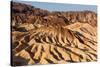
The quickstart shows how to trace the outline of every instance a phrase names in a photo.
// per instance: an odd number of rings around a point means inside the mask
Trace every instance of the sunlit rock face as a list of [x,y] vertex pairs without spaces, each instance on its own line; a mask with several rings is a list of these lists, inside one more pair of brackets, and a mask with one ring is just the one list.
[[12,48],[11,47],[12,55],[12,65],[23,65],[42,64],[55,64],[62,63],[81,62],[96,61],[97,59],[97,14],[91,11],[82,11],[58,12],[49,12],[48,10],[44,10],[39,8],[36,8],[32,6],[20,3],[12,2],[12,6],[11,10],[12,14],[11,15],[11,30],[12,38],[11,36],[12,42],[11,40]]

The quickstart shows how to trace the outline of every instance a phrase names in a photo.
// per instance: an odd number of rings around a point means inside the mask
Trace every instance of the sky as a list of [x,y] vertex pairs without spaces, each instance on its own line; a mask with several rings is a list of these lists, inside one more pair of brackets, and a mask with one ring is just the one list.
[[40,8],[45,9],[51,11],[82,11],[87,10],[97,12],[97,6],[95,5],[86,5],[74,4],[62,3],[64,4],[60,3],[53,3],[43,2],[29,1],[15,0],[12,1],[28,4],[34,6],[37,8]]

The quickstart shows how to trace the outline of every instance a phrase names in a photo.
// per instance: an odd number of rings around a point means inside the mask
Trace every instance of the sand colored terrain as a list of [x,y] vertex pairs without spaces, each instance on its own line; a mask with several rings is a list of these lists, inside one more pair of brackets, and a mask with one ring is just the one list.
[[50,64],[54,63],[55,64],[62,63],[81,62],[96,61],[97,59],[97,14],[91,11],[80,11],[60,12],[54,11],[56,12],[49,12],[48,10],[44,10],[39,8],[36,8],[33,6],[28,5],[19,3],[12,2],[12,19],[11,25],[12,43],[11,41],[12,47],[11,49],[12,53],[12,65],[23,65],[42,64]]

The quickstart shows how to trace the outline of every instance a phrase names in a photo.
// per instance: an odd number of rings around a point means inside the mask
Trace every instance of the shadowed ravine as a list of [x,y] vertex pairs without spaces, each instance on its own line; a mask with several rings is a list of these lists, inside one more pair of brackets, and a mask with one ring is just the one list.
[[14,2],[12,2],[11,5],[11,12],[12,10],[11,18],[12,20],[11,25],[12,43],[11,41],[12,47],[12,65],[23,65],[42,64],[52,64],[65,63],[69,63],[74,62],[72,63],[79,62],[83,62],[96,61],[97,59],[97,14],[91,11],[80,11],[58,12],[51,12],[47,10],[45,10],[28,5]]

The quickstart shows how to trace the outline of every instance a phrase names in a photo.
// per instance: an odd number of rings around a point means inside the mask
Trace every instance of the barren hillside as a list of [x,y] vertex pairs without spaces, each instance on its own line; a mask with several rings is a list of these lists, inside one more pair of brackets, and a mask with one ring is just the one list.
[[11,15],[11,25],[12,43],[11,41],[12,47],[12,65],[23,65],[40,64],[44,64],[55,63],[53,64],[61,63],[80,62],[92,61],[96,61],[97,59],[97,29],[96,31],[97,25],[97,14],[91,11],[77,11],[61,12],[57,11],[51,12],[47,10],[43,10],[42,8],[37,8],[33,6],[20,3],[12,2],[11,7],[12,5],[11,10],[12,14]]

